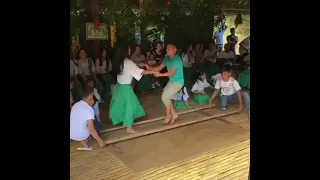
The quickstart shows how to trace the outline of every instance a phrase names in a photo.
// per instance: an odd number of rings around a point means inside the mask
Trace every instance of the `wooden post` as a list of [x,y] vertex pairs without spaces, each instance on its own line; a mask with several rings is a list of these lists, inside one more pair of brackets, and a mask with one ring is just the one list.
[[[91,0],[91,2],[92,22],[99,21],[99,0]],[[99,56],[100,42],[99,40],[93,40],[92,45],[92,49],[93,57],[90,57],[94,60]]]

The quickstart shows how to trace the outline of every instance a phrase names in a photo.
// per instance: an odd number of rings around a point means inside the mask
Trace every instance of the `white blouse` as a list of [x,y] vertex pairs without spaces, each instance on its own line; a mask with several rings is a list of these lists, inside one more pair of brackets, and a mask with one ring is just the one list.
[[188,54],[183,53],[182,56],[183,63],[183,67],[192,67],[192,65],[195,61],[194,62],[194,57],[192,56],[190,61],[189,63],[189,58]]
[[197,80],[197,81],[193,86],[191,90],[192,92],[197,93],[196,91],[203,92],[205,88],[212,87],[207,81],[208,80],[204,80],[203,82],[199,80]]
[[216,62],[216,60],[215,56],[216,52],[215,50],[211,51],[210,52],[207,48],[204,52],[203,58],[204,60],[208,57],[209,57],[208,61],[215,62]]
[[185,86],[182,93],[182,90],[180,90],[174,95],[173,96],[171,99],[174,100],[182,100],[182,98],[185,102],[189,97],[189,96],[187,92],[187,91]]
[[234,57],[234,55],[232,51],[230,51],[227,53],[224,51],[222,51],[218,56],[218,58],[231,59],[235,58]]
[[79,70],[77,65],[76,65],[74,61],[75,61],[77,60],[72,61],[71,59],[70,62],[70,77],[76,75],[80,74],[79,73]]
[[117,75],[117,80],[119,84],[131,84],[133,76],[136,80],[140,81],[139,80],[141,79],[142,75],[142,73],[144,70],[140,68],[130,59],[126,58],[124,61],[123,68],[123,70],[121,74]]
[[92,75],[89,70],[89,61],[92,61],[92,72],[95,72],[95,66],[91,58],[88,58],[86,63],[85,63],[80,59],[78,60],[79,70],[79,74],[83,74],[85,76]]
[[95,62],[96,73],[101,73],[102,74],[107,73],[106,70],[106,66],[107,62],[108,61],[104,60],[101,67],[100,65],[99,58],[97,58]]

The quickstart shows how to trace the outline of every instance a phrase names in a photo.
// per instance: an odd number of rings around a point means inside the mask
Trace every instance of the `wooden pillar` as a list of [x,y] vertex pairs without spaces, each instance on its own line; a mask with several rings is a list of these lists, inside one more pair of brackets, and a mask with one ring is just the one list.
[[[91,9],[92,15],[91,19],[92,17],[92,22],[99,21],[99,0],[91,0]],[[100,42],[99,40],[93,40],[92,45],[93,57],[91,58],[95,59],[99,56]]]

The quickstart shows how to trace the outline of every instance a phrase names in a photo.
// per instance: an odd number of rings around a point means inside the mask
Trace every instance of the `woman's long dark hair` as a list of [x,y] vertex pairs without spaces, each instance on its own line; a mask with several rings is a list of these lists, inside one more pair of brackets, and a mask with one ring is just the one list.
[[[102,66],[104,61],[108,59],[108,56],[106,48],[102,48],[100,49],[99,60],[99,66]],[[106,51],[106,55],[105,59],[103,59],[102,54],[104,50]],[[108,64],[107,65],[108,67]]]
[[117,75],[121,74],[123,69],[123,64],[126,57],[127,59],[128,55],[128,50],[129,46],[127,42],[122,40],[118,40],[116,43],[115,49],[112,60],[112,69],[114,74]]
[[191,45],[194,51],[194,45],[192,43],[188,43],[188,44],[184,49],[184,53],[187,54],[188,54],[189,48]]

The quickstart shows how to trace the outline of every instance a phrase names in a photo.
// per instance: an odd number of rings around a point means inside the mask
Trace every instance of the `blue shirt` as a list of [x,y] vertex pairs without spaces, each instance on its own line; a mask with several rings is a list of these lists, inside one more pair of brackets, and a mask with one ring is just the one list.
[[163,64],[167,67],[168,71],[169,72],[170,72],[172,68],[177,68],[177,70],[173,76],[169,77],[169,82],[181,84],[183,85],[184,83],[183,66],[182,60],[180,56],[176,55],[172,58],[171,58],[168,56],[165,57],[162,64]]

